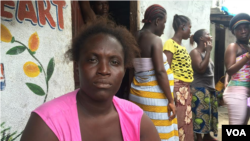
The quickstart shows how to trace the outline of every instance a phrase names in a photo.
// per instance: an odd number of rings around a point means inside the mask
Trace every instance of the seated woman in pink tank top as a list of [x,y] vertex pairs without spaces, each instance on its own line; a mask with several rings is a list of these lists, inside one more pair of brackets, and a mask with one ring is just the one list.
[[120,87],[126,69],[132,65],[132,61],[139,52],[136,42],[132,35],[124,27],[116,26],[110,22],[108,22],[103,19],[98,19],[79,34],[73,41],[72,47],[67,53],[72,60],[76,63],[76,68],[79,76],[80,84],[80,88],[76,90],[48,102],[42,105],[33,111],[27,124],[22,136],[21,141],[161,141],[154,125],[147,115],[146,116],[139,107],[128,101],[120,99],[114,96]]

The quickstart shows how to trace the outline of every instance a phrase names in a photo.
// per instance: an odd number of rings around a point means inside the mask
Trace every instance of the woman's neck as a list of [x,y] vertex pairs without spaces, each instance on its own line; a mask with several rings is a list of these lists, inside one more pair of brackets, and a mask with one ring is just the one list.
[[101,116],[109,114],[111,111],[115,109],[113,103],[113,97],[108,99],[109,100],[103,101],[97,101],[93,99],[86,94],[81,90],[79,90],[77,94],[77,102],[79,106],[81,111],[87,116]]
[[178,33],[175,33],[173,37],[171,38],[180,45],[181,45],[182,39],[182,35],[177,32]]
[[154,34],[155,34],[155,31],[153,27],[148,24],[144,24],[144,25],[141,30],[146,30]]
[[236,42],[239,44],[248,45],[249,44],[249,40],[241,41],[243,40],[237,40]]
[[197,49],[200,53],[204,53],[205,51],[205,46],[203,42],[200,42],[197,47]]

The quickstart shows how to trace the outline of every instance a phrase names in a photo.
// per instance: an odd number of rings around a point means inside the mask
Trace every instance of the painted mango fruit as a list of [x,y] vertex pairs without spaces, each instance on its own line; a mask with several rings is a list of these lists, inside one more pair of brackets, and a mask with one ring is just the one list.
[[39,75],[40,74],[40,70],[37,64],[36,64],[33,62],[29,61],[25,63],[23,67],[24,73],[29,77],[35,77]]
[[33,52],[34,52],[38,49],[40,41],[39,42],[39,38],[37,32],[36,32],[32,34],[29,39],[28,44],[29,49]]
[[12,38],[12,36],[9,30],[5,25],[1,24],[1,41],[6,42],[11,42]]

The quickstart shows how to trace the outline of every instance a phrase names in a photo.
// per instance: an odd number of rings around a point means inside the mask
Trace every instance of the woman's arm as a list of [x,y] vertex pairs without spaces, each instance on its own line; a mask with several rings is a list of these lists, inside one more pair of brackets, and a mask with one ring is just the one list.
[[224,88],[226,88],[230,80],[229,76],[226,72],[224,84]]
[[167,60],[170,67],[171,68],[172,59],[173,57],[173,53],[172,53],[169,51],[164,50],[165,55],[167,56]]
[[96,18],[96,16],[90,5],[89,1],[79,1],[79,3],[83,19],[85,23],[88,23],[95,20]]
[[192,61],[192,66],[197,72],[202,74],[203,72],[204,74],[208,66],[210,58],[210,54],[212,49],[211,43],[209,44],[208,42],[206,48],[206,53],[203,61],[201,57],[201,56],[197,49],[195,49],[190,52],[190,56]]
[[35,113],[31,113],[31,115],[27,124],[24,130],[23,134],[21,138],[21,141],[58,141],[58,139],[54,133],[53,132],[41,118],[40,116]]
[[[176,109],[175,107],[173,98],[171,93],[170,88],[168,77],[168,76],[165,69],[163,60],[162,43],[161,38],[157,37],[156,36],[153,42],[151,50],[152,56],[152,60],[155,72],[155,74],[158,84],[166,96],[169,102],[168,108],[170,108],[168,112],[170,120],[171,120],[175,117],[176,113]],[[170,114],[172,110],[173,114],[171,117]]]
[[233,43],[229,45],[226,50],[225,55],[225,65],[227,70],[227,74],[230,75],[230,76],[234,74],[238,71],[246,64],[249,59],[246,56],[241,59],[240,61],[236,62],[236,59],[237,47],[235,43]]
[[155,126],[154,125],[150,118],[144,113],[141,120],[140,129],[140,141],[159,141],[161,140]]

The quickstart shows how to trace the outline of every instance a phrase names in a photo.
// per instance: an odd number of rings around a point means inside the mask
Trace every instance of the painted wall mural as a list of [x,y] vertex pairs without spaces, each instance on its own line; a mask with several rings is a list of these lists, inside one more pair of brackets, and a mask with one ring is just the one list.
[[[64,28],[64,24],[63,9],[67,8],[66,2],[65,1],[51,0],[53,1],[46,0],[42,1],[42,0],[38,1],[33,1],[35,2],[29,1],[16,1],[16,3],[13,1],[1,1],[1,16],[2,20],[7,21],[11,21],[15,19],[20,23],[23,23],[23,21],[30,21],[33,26],[37,25],[37,24],[41,27],[42,27],[46,24],[46,20],[47,22],[53,30],[57,26],[59,30],[63,30]],[[52,6],[56,7],[56,16],[57,24],[55,21],[50,12]],[[13,13],[7,11],[7,9],[10,10],[15,11],[15,14],[11,14]]]
[[19,140],[30,114],[35,108],[48,101],[73,90],[74,89],[73,68],[73,64],[65,61],[64,54],[66,52],[71,41],[72,35],[71,10],[70,1],[47,0],[33,1],[29,0],[25,1],[1,1],[1,23],[0,72],[0,89],[1,111],[0,122],[0,137],[1,141],[10,141]]
[[46,100],[48,93],[49,83],[48,83],[53,73],[55,64],[54,63],[54,58],[52,57],[49,62],[47,67],[47,71],[45,71],[43,66],[39,60],[35,56],[35,54],[39,47],[39,37],[36,31],[29,37],[28,44],[28,48],[26,45],[19,41],[14,38],[7,27],[2,24],[1,25],[1,41],[9,43],[13,43],[15,42],[21,44],[10,49],[5,53],[8,55],[17,55],[22,53],[27,50],[28,53],[36,60],[39,65],[31,61],[27,61],[23,66],[23,70],[25,74],[29,77],[36,77],[41,73],[43,73],[45,78],[46,87],[46,91],[43,90],[39,85],[32,83],[26,83],[27,87],[35,94],[39,95],[40,96],[44,96],[45,94],[44,102],[46,102]]

